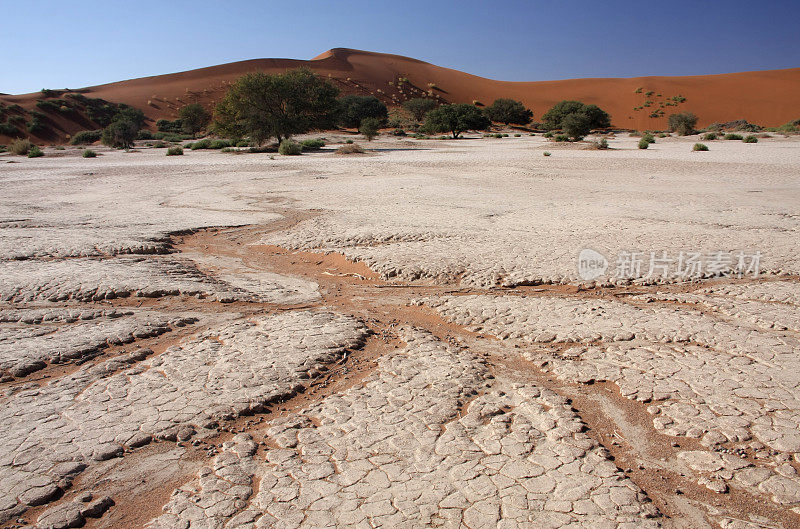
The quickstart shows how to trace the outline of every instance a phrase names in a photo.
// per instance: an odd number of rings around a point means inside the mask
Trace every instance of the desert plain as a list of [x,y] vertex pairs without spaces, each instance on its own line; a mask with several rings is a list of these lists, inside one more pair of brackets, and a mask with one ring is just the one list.
[[[292,527],[781,528],[800,527],[800,137],[776,135],[754,144],[713,140],[709,152],[691,152],[697,136],[660,138],[647,150],[637,149],[638,138],[621,133],[609,138],[609,151],[552,143],[540,136],[427,140],[379,136],[362,155],[335,155],[346,134],[325,133],[329,147],[300,157],[194,151],[173,158],[145,145],[129,152],[98,148],[99,157],[87,160],[72,146],[33,160],[0,153],[0,521],[4,527],[288,528]],[[579,275],[578,255],[585,248],[608,257],[610,272],[622,251],[670,256],[686,252],[759,252],[759,273],[694,279],[609,277],[587,280]]]

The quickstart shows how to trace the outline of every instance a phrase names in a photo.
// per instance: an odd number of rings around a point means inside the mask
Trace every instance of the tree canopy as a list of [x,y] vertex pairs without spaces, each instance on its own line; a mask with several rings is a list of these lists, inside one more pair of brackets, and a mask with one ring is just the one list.
[[206,111],[204,107],[197,103],[193,103],[183,106],[178,113],[179,119],[182,131],[193,135],[205,129],[211,120],[211,115]]
[[503,123],[507,125],[511,124],[526,125],[532,120],[533,112],[524,106],[522,102],[506,98],[500,98],[495,100],[492,104],[484,109],[485,114],[491,121]]
[[343,96],[339,100],[339,116],[338,121],[342,126],[350,128],[355,127],[359,127],[362,121],[368,118],[373,118],[382,122],[386,120],[388,116],[388,110],[385,104],[377,98],[373,96],[361,96],[352,94]]
[[424,120],[427,113],[432,110],[438,107],[439,105],[435,100],[427,98],[413,98],[403,103],[403,108],[411,114],[416,121],[420,122]]
[[571,114],[581,114],[587,117],[590,129],[610,127],[610,116],[596,105],[588,105],[578,101],[565,100],[558,103],[548,110],[543,117],[543,125],[548,129],[562,129],[564,119]]
[[260,72],[246,74],[235,81],[215,110],[214,130],[219,135],[234,138],[249,137],[252,141],[260,145],[274,136],[278,141],[314,129],[325,129],[333,126],[338,108],[337,96],[339,92],[337,88],[308,69],[302,68],[279,74],[268,74]]
[[452,134],[453,138],[458,138],[461,133],[468,130],[482,130],[488,128],[490,124],[489,120],[476,106],[469,104],[447,104],[430,111],[427,113],[424,127],[426,131],[434,133],[439,132],[448,132]]
[[696,115],[690,112],[683,113],[671,114],[668,118],[668,126],[670,132],[676,132],[680,135],[690,135],[694,133],[698,118]]

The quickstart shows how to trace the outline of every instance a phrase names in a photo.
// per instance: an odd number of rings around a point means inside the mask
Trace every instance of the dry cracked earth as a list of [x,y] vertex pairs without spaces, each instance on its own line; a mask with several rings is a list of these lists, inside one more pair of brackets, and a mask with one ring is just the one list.
[[[182,157],[164,157],[164,150],[102,151],[97,159],[82,159],[78,150],[48,150],[40,160],[0,155],[0,526],[183,529],[332,527],[595,528],[800,528],[800,139],[777,137],[753,145],[715,141],[707,153],[689,152],[694,139],[663,138],[644,152],[626,135],[612,139],[609,152],[559,147],[538,137],[444,141],[378,139],[364,156],[339,156],[328,150],[295,158],[189,151]],[[582,282],[575,263],[583,247],[612,256],[621,251],[761,251],[760,276]]]

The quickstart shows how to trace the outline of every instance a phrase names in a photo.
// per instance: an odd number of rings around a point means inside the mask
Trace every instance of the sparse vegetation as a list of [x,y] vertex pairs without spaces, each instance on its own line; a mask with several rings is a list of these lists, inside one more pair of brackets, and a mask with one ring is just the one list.
[[101,135],[101,142],[105,145],[115,148],[131,148],[138,132],[138,128],[134,122],[126,120],[114,121],[107,127],[103,131]]
[[43,157],[44,155],[43,151],[37,146],[35,145],[31,147],[32,148],[28,151],[27,156],[28,158],[32,158]]
[[172,121],[164,119],[159,119],[156,123],[157,130],[161,132],[173,133],[178,134],[183,132],[183,125],[181,120],[179,119]]
[[729,133],[724,135],[723,139],[728,140],[743,140],[743,136],[739,134],[733,133]]
[[683,113],[669,114],[668,121],[669,132],[675,132],[683,136],[690,135],[695,133],[695,129],[698,119],[696,115],[690,112]]
[[302,152],[302,146],[298,143],[292,140],[287,138],[287,139],[282,140],[278,148],[278,153],[282,155],[300,155]]
[[377,120],[379,126],[385,122],[388,116],[388,110],[385,104],[375,97],[371,96],[346,95],[339,99],[339,114],[338,121],[340,125],[350,128],[356,127],[360,127],[364,120],[369,119],[373,119]]
[[718,137],[717,133],[713,132],[709,132],[704,135],[702,139],[706,141],[712,141],[717,139]]
[[168,156],[184,155],[184,151],[182,147],[178,146],[169,147],[165,154]]
[[432,99],[426,98],[414,98],[403,103],[403,108],[409,112],[413,116],[416,121],[420,122],[424,120],[427,113],[439,106],[438,102]]
[[95,151],[88,149],[87,149],[83,151],[82,156],[84,158],[93,158],[97,157],[97,153]]
[[338,107],[338,89],[308,69],[297,69],[281,74],[268,74],[257,72],[244,75],[232,84],[224,98],[216,107],[213,128],[220,135],[237,139],[248,137],[256,146],[275,136],[279,141],[310,130],[330,128],[334,123]]
[[11,142],[8,147],[8,151],[13,154],[18,155],[27,155],[30,150],[32,149],[33,145],[31,141],[27,139],[16,139]]
[[647,132],[642,136],[642,140],[644,140],[651,144],[656,142],[655,138],[652,133]]
[[758,143],[758,139],[756,136],[752,135],[747,135],[742,141],[745,143]]
[[551,156],[551,153],[547,151],[544,151],[543,154],[543,156],[547,157]]
[[351,144],[344,145],[338,148],[336,151],[337,154],[362,154],[366,151],[359,145],[354,143],[349,143]]
[[425,132],[430,133],[438,133],[447,132],[451,133],[453,138],[458,138],[460,134],[468,130],[483,130],[489,127],[490,122],[482,112],[476,106],[469,104],[450,104],[442,105],[427,113],[424,126]]
[[533,116],[533,112],[524,106],[522,102],[507,98],[500,98],[495,100],[492,104],[484,109],[487,118],[494,122],[504,123],[507,127],[510,124],[525,125],[531,122]]
[[3,135],[13,137],[17,135],[18,131],[17,127],[9,122],[0,123],[0,135]]
[[646,149],[650,146],[650,142],[645,138],[644,137],[639,140],[638,144],[638,148],[641,149]]
[[695,143],[692,149],[694,151],[708,151],[709,149],[705,144],[699,143]]

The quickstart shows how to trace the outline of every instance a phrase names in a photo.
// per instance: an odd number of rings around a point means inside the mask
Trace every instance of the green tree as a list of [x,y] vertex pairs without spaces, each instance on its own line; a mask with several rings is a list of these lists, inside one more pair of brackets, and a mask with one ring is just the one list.
[[596,105],[587,105],[579,101],[564,100],[551,107],[542,117],[545,128],[551,130],[564,128],[562,124],[565,118],[572,114],[582,114],[588,118],[590,129],[610,127],[610,116]]
[[697,116],[690,112],[683,113],[671,114],[668,118],[668,126],[670,132],[676,132],[680,135],[684,136],[693,134],[698,120]]
[[238,139],[247,136],[259,146],[272,137],[277,138],[279,142],[296,134],[304,133],[314,129],[332,128],[336,116],[338,89],[330,83],[307,69],[302,68],[279,74],[269,74],[257,72],[244,75],[233,84],[215,110],[214,130],[220,135]]
[[115,148],[128,148],[132,147],[139,129],[135,122],[124,120],[115,120],[102,131],[101,142],[105,145]]
[[178,114],[181,128],[184,133],[194,135],[203,130],[207,127],[211,120],[211,115],[206,111],[204,107],[197,103],[193,103],[184,106],[179,110]]
[[482,130],[488,128],[490,124],[489,120],[476,106],[469,104],[446,104],[428,112],[426,116],[424,127],[426,132],[435,133],[450,132],[454,138],[458,138],[461,133],[468,130]]
[[522,102],[506,98],[498,98],[490,106],[485,108],[484,112],[491,121],[503,123],[507,125],[511,124],[526,125],[532,120],[533,112],[524,106]]
[[388,110],[385,104],[377,98],[373,96],[360,96],[359,95],[346,95],[339,99],[339,117],[338,121],[342,126],[350,128],[360,126],[363,120],[369,118],[375,118],[382,123],[388,118]]
[[427,113],[439,106],[435,100],[427,98],[413,98],[403,103],[403,108],[411,114],[416,121],[420,122],[424,120]]
[[577,141],[581,139],[591,131],[591,123],[589,117],[581,113],[571,113],[566,116],[561,123],[561,127],[565,133],[574,140]]
[[114,115],[112,119],[112,123],[117,121],[130,122],[136,127],[137,132],[145,123],[146,117],[142,110],[126,105],[119,105],[117,112]]
[[382,124],[381,120],[373,117],[369,117],[362,120],[359,127],[359,131],[368,141],[372,141],[373,138],[378,135],[379,128]]

